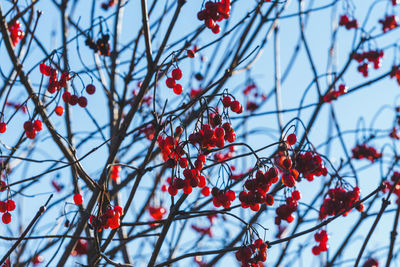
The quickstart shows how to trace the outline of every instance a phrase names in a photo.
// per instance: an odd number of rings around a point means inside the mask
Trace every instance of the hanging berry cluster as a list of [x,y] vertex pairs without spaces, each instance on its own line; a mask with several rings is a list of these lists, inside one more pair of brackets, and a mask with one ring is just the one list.
[[[360,200],[359,198],[360,194],[360,188],[356,187],[351,191],[347,191],[342,187],[337,187],[328,191],[328,196],[324,200],[319,212],[319,219],[322,220],[329,216],[333,216],[346,210],[352,207],[356,202]],[[356,207],[359,211],[363,211],[363,205],[362,203]],[[344,217],[352,210],[350,209],[343,214]]]
[[382,24],[382,30],[385,34],[388,31],[395,29],[397,26],[398,28],[398,20],[397,16],[393,15],[388,15],[384,17],[386,18],[382,20],[378,20],[380,21],[378,22]]
[[230,13],[231,5],[230,7],[231,1],[229,0],[222,0],[220,1],[215,3],[211,1],[207,1],[205,4],[205,9],[204,9],[199,12],[198,12],[197,16],[200,21],[204,21],[206,27],[210,29],[211,29],[214,34],[218,34],[220,31],[220,26],[215,22],[219,22],[230,17]]
[[350,18],[346,15],[342,15],[340,18],[339,23],[340,26],[344,26],[347,30],[354,29],[352,28],[357,29],[358,27],[358,21],[355,19],[348,19]]
[[31,121],[26,121],[23,126],[25,131],[26,136],[30,139],[34,139],[36,136],[37,132],[42,130],[42,121],[40,120],[36,120],[32,123]]
[[15,47],[19,42],[25,35],[23,31],[21,29],[21,24],[18,19],[13,22],[13,24],[9,25],[8,30],[9,28],[9,32],[13,46]]
[[176,81],[181,79],[182,77],[182,72],[179,68],[175,68],[174,70],[173,68],[171,75],[173,76],[166,79],[166,83],[167,87],[173,89],[173,92],[178,95],[179,95],[182,93],[183,89],[182,85],[178,83],[176,83]]
[[254,211],[258,211],[260,208],[260,204],[264,203],[270,206],[272,206],[274,202],[274,198],[271,194],[267,194],[269,190],[271,185],[279,181],[278,175],[278,171],[272,166],[269,170],[264,173],[260,170],[257,171],[255,179],[250,179],[246,180],[243,187],[249,191],[244,190],[240,192],[239,197],[241,204],[242,208],[250,208]]
[[89,219],[89,223],[96,229],[100,232],[104,229],[117,229],[120,225],[120,218],[123,214],[123,210],[121,206],[116,206],[112,209],[111,207],[107,208],[105,212],[100,215],[96,216],[92,215]]
[[326,168],[323,164],[322,158],[318,154],[314,154],[312,153],[314,152],[308,151],[304,153],[298,153],[296,156],[295,160],[295,164],[296,168],[300,174],[309,181],[313,181],[315,175],[316,176],[321,176],[321,175],[325,176],[329,173],[328,172]]
[[2,221],[4,224],[8,224],[11,222],[12,218],[11,214],[8,212],[15,210],[16,206],[15,202],[14,201],[9,199],[10,200],[4,201],[0,201],[0,212],[3,213],[2,217]]
[[62,98],[64,102],[72,106],[75,106],[77,103],[80,107],[85,108],[87,105],[87,98],[83,96],[78,97],[78,96],[74,94],[72,96],[70,92],[67,91],[63,93]]
[[49,93],[53,94],[58,91],[62,88],[65,88],[67,85],[67,81],[71,79],[71,78],[68,72],[63,72],[61,75],[60,79],[58,81],[58,73],[57,69],[53,68],[48,65],[44,63],[41,63],[39,67],[41,74],[42,74],[49,77],[49,80],[47,90]]
[[236,100],[232,101],[231,97],[229,96],[225,96],[222,101],[223,104],[225,108],[229,108],[234,112],[238,114],[242,113],[243,111],[243,107],[240,103],[240,102]]
[[105,56],[110,56],[110,46],[109,41],[110,37],[109,34],[102,34],[100,38],[95,42],[92,38],[88,37],[87,38],[85,42],[86,45],[96,53],[99,52],[100,55]]
[[292,192],[291,196],[286,198],[285,204],[279,206],[276,210],[275,225],[280,225],[282,221],[283,220],[288,221],[286,222],[290,223],[294,220],[294,216],[293,213],[297,211],[298,205],[298,201],[301,197],[301,193],[297,190],[296,190]]
[[[385,181],[384,183],[385,187],[382,191],[385,193],[389,192],[392,188],[393,186],[394,188],[393,192],[397,197],[396,203],[398,204],[399,203],[400,195],[400,185],[399,187],[400,181],[400,174],[398,171],[394,171],[391,177],[391,181]],[[395,185],[396,181],[398,183]]]
[[190,194],[194,188],[198,187],[201,188],[205,187],[206,183],[206,178],[202,175],[200,175],[199,168],[203,166],[205,161],[205,155],[199,155],[197,161],[196,159],[197,164],[194,164],[198,167],[192,168],[187,168],[187,161],[181,159],[179,162],[180,167],[183,168],[182,166],[186,166],[183,172],[184,179],[178,177],[174,177],[174,179],[171,179],[170,185],[168,189],[169,194],[173,196],[177,194],[178,190],[182,189],[185,194]]
[[358,72],[362,73],[363,77],[368,77],[369,73],[368,72],[369,67],[369,63],[373,63],[373,65],[374,69],[378,69],[381,67],[382,63],[382,59],[384,55],[384,54],[383,50],[371,50],[369,51],[360,53],[356,53],[353,55],[353,59],[360,63],[358,67],[357,68]]
[[328,102],[329,103],[333,100],[335,100],[340,96],[346,93],[347,93],[347,88],[344,84],[340,84],[338,88],[338,90],[332,89],[334,90],[329,91],[323,98],[324,102]]
[[235,200],[236,196],[235,192],[231,190],[226,191],[218,189],[217,187],[213,187],[211,191],[213,198],[212,200],[215,207],[219,207],[223,206],[224,208],[228,208],[231,206],[231,202]]
[[382,153],[377,152],[377,150],[373,147],[368,146],[365,144],[360,144],[358,145],[352,149],[352,154],[353,152],[352,158],[357,159],[361,159],[365,158],[372,162],[372,163],[376,160],[382,157]]
[[249,266],[253,267],[260,266],[259,263],[261,262],[265,262],[267,258],[267,244],[262,241],[264,240],[260,239],[258,239],[254,241],[254,243],[249,245],[240,247],[236,253],[235,254],[236,258],[240,263],[241,261],[241,266],[245,266],[245,267]]
[[157,141],[158,145],[161,150],[161,153],[164,161],[165,161],[168,168],[175,168],[178,160],[184,156],[184,149],[179,145],[177,141],[173,136],[168,136],[168,134],[165,138],[162,135],[158,136]]
[[247,86],[243,91],[243,93],[246,97],[246,109],[251,112],[255,111],[259,107],[260,103],[261,103],[267,99],[265,98],[267,98],[265,94],[259,92],[258,87],[253,83],[252,83],[248,85]]
[[318,255],[322,252],[324,252],[328,250],[328,246],[327,244],[329,237],[327,234],[326,230],[321,230],[313,235],[316,242],[318,242],[320,243],[312,248],[312,252],[314,255]]

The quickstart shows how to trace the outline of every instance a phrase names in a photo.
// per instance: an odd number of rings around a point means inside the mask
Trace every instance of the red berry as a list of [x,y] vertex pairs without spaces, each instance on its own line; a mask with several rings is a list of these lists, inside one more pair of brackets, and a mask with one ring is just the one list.
[[120,217],[121,216],[123,215],[123,211],[122,207],[118,206],[115,206],[114,208],[114,212],[118,213]]
[[172,70],[172,78],[176,80],[180,80],[182,77],[182,72],[179,68],[175,68],[177,69]]
[[240,104],[236,99],[234,102],[233,100],[230,104],[230,107],[232,111],[236,113],[240,111]]
[[195,52],[192,50],[187,50],[187,56],[190,58],[194,58],[195,56]]
[[59,116],[61,116],[64,112],[64,111],[63,107],[59,106],[58,105],[55,109],[55,113]]
[[80,107],[85,108],[87,105],[87,101],[86,97],[82,96],[78,98],[78,103]]
[[3,223],[5,224],[9,224],[11,221],[11,214],[7,212],[3,214],[2,219]]
[[212,29],[212,31],[214,34],[218,34],[220,31],[220,26],[216,24],[215,25]]
[[81,194],[75,194],[73,197],[74,203],[77,205],[81,205],[83,202],[83,198]]
[[67,103],[69,103],[71,99],[71,94],[68,92],[64,92],[62,96],[63,101]]
[[166,83],[167,87],[172,89],[173,87],[174,89],[175,84],[176,84],[174,79],[172,78],[167,78]]
[[222,101],[222,102],[224,106],[225,107],[229,107],[231,103],[231,98],[229,96],[225,96]]
[[296,135],[294,133],[290,134],[287,138],[287,143],[292,146],[293,145],[296,143],[297,139]]
[[35,120],[33,124],[34,130],[39,131],[43,130],[42,129],[42,121],[38,120]]
[[202,195],[205,196],[209,196],[210,194],[210,188],[206,186],[201,190]]
[[78,96],[76,95],[71,95],[70,99],[69,100],[69,104],[73,106],[77,104],[79,100]]
[[92,84],[88,84],[86,87],[86,92],[91,95],[95,93],[95,86]]
[[314,246],[312,249],[312,253],[315,255],[319,255],[320,253],[321,252],[319,247],[318,246]]
[[34,139],[36,136],[36,131],[34,130],[30,131],[25,131],[25,135],[26,133],[27,138],[32,139]]
[[32,122],[30,121],[26,121],[23,126],[25,131],[32,131],[34,130],[34,126]]
[[16,206],[14,201],[12,200],[8,200],[6,204],[7,204],[7,209],[8,211],[12,211],[16,209],[15,208]]
[[2,122],[0,124],[0,133],[4,133],[5,132],[7,127],[6,123]]
[[50,68],[51,70],[50,66],[46,65],[45,63],[41,63],[39,67],[41,73],[46,76],[50,76]]
[[3,213],[7,211],[7,203],[4,201],[0,201],[0,212]]
[[173,90],[175,94],[180,95],[182,93],[183,89],[181,84],[175,84],[173,88]]
[[297,201],[301,199],[301,193],[297,190],[296,190],[292,192],[292,198]]

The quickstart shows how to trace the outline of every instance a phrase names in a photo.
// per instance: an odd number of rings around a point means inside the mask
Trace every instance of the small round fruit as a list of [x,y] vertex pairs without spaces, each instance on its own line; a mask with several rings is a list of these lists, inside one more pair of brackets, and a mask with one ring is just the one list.
[[287,143],[292,146],[293,145],[296,143],[297,139],[296,135],[294,133],[290,134],[287,138]]
[[2,215],[2,220],[4,224],[9,224],[11,221],[12,217],[10,213],[7,212]]
[[180,95],[182,93],[183,89],[181,84],[175,84],[175,86],[173,88],[174,93],[178,95]]
[[180,80],[182,77],[182,72],[179,68],[175,68],[177,69],[172,70],[172,78],[176,80]]
[[8,211],[12,211],[15,210],[16,206],[15,202],[12,200],[8,200],[6,204],[7,204],[7,209]]
[[4,133],[6,131],[7,127],[6,123],[2,122],[0,124],[0,133]]
[[85,108],[87,105],[87,101],[86,97],[82,96],[80,98],[79,96],[78,102],[79,106],[83,108]]
[[81,194],[75,194],[73,197],[74,203],[77,205],[81,205],[83,202],[83,198]]
[[88,84],[86,87],[86,92],[91,95],[95,93],[95,86],[92,84]]
[[55,112],[58,116],[62,116],[64,112],[64,110],[62,106],[58,106],[55,108]]

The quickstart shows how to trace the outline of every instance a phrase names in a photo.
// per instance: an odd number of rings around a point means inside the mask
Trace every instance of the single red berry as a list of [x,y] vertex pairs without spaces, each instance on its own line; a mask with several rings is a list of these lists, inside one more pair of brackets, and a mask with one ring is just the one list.
[[218,34],[220,31],[220,26],[216,24],[215,25],[212,29],[212,31],[214,34]]
[[0,201],[0,212],[3,213],[7,211],[7,203],[4,201]]
[[319,255],[321,251],[320,250],[319,246],[314,246],[312,249],[312,253],[315,255]]
[[294,133],[290,134],[287,138],[287,143],[292,146],[293,145],[296,143],[297,139],[296,135]]
[[40,71],[43,75],[48,76],[50,76],[50,68],[51,70],[50,66],[46,65],[45,63],[41,63],[39,66]]
[[63,101],[67,103],[69,103],[71,99],[71,94],[68,92],[64,92],[62,96]]
[[182,93],[183,89],[181,84],[175,84],[173,88],[173,90],[175,94],[180,95]]
[[204,196],[209,196],[210,194],[210,188],[206,186],[203,188],[202,187],[201,194]]
[[12,211],[16,209],[15,208],[16,206],[14,201],[12,200],[8,200],[6,204],[7,204],[7,209],[8,211]]
[[297,190],[296,190],[292,192],[292,198],[297,201],[301,199],[301,193]]
[[236,113],[239,112],[240,108],[240,103],[236,100],[235,100],[231,102],[230,105],[231,110]]
[[83,198],[81,194],[75,194],[73,197],[74,203],[77,205],[81,205],[83,202]]
[[167,87],[172,89],[173,87],[174,89],[175,84],[176,84],[174,79],[172,78],[167,78],[166,83]]
[[36,131],[34,130],[30,131],[25,131],[25,135],[26,133],[27,138],[32,139],[34,139],[36,136]]
[[0,124],[0,133],[4,133],[6,131],[7,127],[6,123],[2,122]]
[[62,106],[57,106],[55,109],[55,113],[59,116],[61,116],[64,112],[64,110]]
[[33,124],[34,129],[37,131],[41,131],[42,129],[42,121],[40,120],[35,120]]
[[85,108],[87,105],[87,101],[86,97],[82,96],[78,98],[78,103],[80,107]]
[[195,52],[192,50],[187,50],[187,56],[190,58],[194,58],[195,56]]
[[231,103],[231,98],[229,96],[225,96],[222,101],[222,102],[224,106],[225,107],[229,107]]
[[2,220],[4,224],[9,224],[11,221],[12,217],[10,213],[7,212],[2,215]]
[[114,212],[118,213],[120,217],[121,216],[123,215],[123,211],[122,207],[118,206],[115,206],[114,208]]
[[34,130],[34,126],[32,122],[30,121],[26,121],[23,126],[25,131],[29,131],[29,132]]
[[75,105],[78,103],[79,99],[77,95],[71,95],[70,99],[69,100],[69,104],[74,106]]
[[91,95],[95,93],[95,86],[92,84],[88,84],[86,87],[86,92]]
[[182,77],[182,72],[179,68],[175,68],[177,69],[172,70],[172,78],[176,80],[180,80]]

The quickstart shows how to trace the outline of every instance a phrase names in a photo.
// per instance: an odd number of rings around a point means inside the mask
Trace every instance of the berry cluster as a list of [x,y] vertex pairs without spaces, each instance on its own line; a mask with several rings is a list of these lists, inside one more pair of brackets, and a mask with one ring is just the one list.
[[[360,194],[360,190],[357,186],[351,191],[347,191],[341,187],[337,187],[328,191],[328,197],[325,198],[319,212],[319,219],[322,220],[329,216],[333,216],[346,210],[352,207],[356,202],[360,200],[359,198]],[[359,211],[363,211],[363,205],[362,203],[356,207]],[[344,217],[352,210],[350,209],[343,214]]]
[[[185,194],[189,194],[192,192],[193,188],[199,187],[200,188],[204,188],[206,184],[206,180],[204,176],[200,174],[199,169],[197,168],[192,169],[188,168],[186,168],[183,172],[184,179],[178,177],[174,177],[174,179],[171,179],[170,184],[168,191],[170,195],[175,196],[180,188],[181,189],[182,189]],[[197,160],[195,161],[198,162],[197,166],[203,165],[205,161],[205,156],[203,155],[199,155]],[[180,160],[180,166],[183,166],[181,165],[181,161]],[[187,162],[186,165],[187,167]]]
[[[391,190],[394,185],[394,188],[393,192],[398,198],[395,203],[399,203],[400,195],[400,189],[399,182],[396,181],[400,181],[400,174],[398,171],[394,171],[391,177],[391,181],[384,181],[385,187],[382,191],[385,193],[386,193]],[[396,182],[396,186],[395,184]]]
[[120,218],[123,214],[123,208],[119,206],[115,206],[113,209],[110,207],[105,210],[105,212],[98,216],[90,216],[89,221],[90,224],[96,229],[100,232],[104,229],[109,229],[107,228],[116,229],[120,226]]
[[179,95],[182,93],[183,89],[181,84],[177,83],[176,82],[176,81],[181,79],[182,77],[182,71],[178,68],[174,68],[171,73],[172,77],[170,77],[166,79],[166,83],[167,87],[173,89],[173,92],[178,95]]
[[211,191],[213,198],[212,200],[215,207],[219,207],[223,206],[224,208],[228,208],[231,206],[231,202],[235,200],[236,196],[235,192],[231,190],[226,191],[218,189],[217,187],[213,187]]
[[231,96],[225,96],[222,100],[222,102],[225,108],[230,108],[231,110],[232,111],[238,114],[242,113],[243,111],[243,107],[240,103],[240,102],[236,100],[232,101],[233,100],[229,97]]
[[250,266],[253,267],[260,266],[258,262],[265,262],[267,258],[267,244],[262,241],[264,240],[260,239],[258,239],[254,241],[254,243],[246,246],[242,246],[235,254],[237,260],[241,262],[241,266],[244,267]]
[[39,67],[40,72],[44,75],[49,77],[48,88],[47,86],[47,91],[52,94],[67,86],[67,81],[71,79],[71,78],[68,72],[63,72],[61,75],[60,79],[58,81],[58,73],[57,69],[53,68],[48,65],[44,63],[41,63]]
[[116,4],[116,0],[108,0],[108,1],[101,4],[101,8],[107,11],[107,10]]
[[114,165],[111,167],[111,171],[110,178],[115,181],[119,181],[121,168],[119,165]]
[[328,102],[329,103],[333,100],[335,100],[340,96],[346,93],[347,93],[347,88],[344,84],[340,84],[338,90],[334,90],[334,89],[328,92],[323,98],[324,102]]
[[23,31],[21,29],[21,22],[20,24],[19,20],[15,20],[12,25],[9,25],[9,31],[11,39],[13,46],[16,46],[19,42],[25,35]]
[[246,109],[251,112],[255,111],[259,107],[260,103],[261,103],[266,100],[267,96],[264,94],[259,92],[258,87],[253,83],[252,83],[248,85],[247,86],[243,91],[243,93],[246,97]]
[[[379,263],[377,259],[373,258],[370,258],[366,260],[362,267],[378,267],[379,265]],[[392,0],[394,1],[396,0]]]
[[25,131],[26,136],[30,139],[34,139],[36,136],[37,132],[42,130],[42,121],[40,120],[36,120],[32,123],[31,121],[26,121],[23,126]]
[[388,31],[392,30],[397,27],[398,27],[398,20],[397,16],[393,15],[387,15],[384,20],[378,20],[380,21],[378,22],[382,24],[382,30],[385,34]]
[[248,192],[244,190],[239,193],[239,199],[241,203],[242,208],[250,208],[254,211],[259,211],[260,205],[264,203],[270,206],[272,206],[274,202],[274,199],[272,195],[267,193],[269,190],[271,185],[279,181],[277,168],[273,167],[264,173],[258,169],[255,179],[249,179],[245,181],[244,186],[248,191]]
[[227,152],[226,153],[218,152],[214,153],[213,158],[214,156],[214,160],[219,161],[224,161],[233,157],[235,149],[235,146],[230,146]]
[[79,97],[76,95],[75,94],[71,95],[71,93],[66,91],[66,92],[63,93],[62,96],[63,101],[68,104],[73,106],[77,104],[81,107],[84,108],[87,106],[87,98],[83,96]]
[[315,241],[319,242],[320,243],[312,248],[312,252],[314,255],[318,255],[322,252],[324,252],[328,250],[328,246],[327,244],[329,237],[327,234],[326,230],[320,230],[319,232],[315,233],[314,237]]
[[92,38],[88,37],[85,42],[86,45],[96,53],[99,52],[100,55],[105,56],[110,56],[110,46],[109,41],[110,37],[109,34],[102,34],[100,38],[95,42]]
[[184,149],[179,145],[178,144],[176,140],[173,136],[167,136],[164,138],[162,135],[158,136],[157,141],[159,148],[160,148],[163,159],[166,163],[168,168],[175,168],[178,160],[184,155]]
[[215,127],[214,131],[209,124],[204,124],[199,132],[193,133],[189,136],[189,142],[194,145],[199,144],[203,148],[210,149],[216,147],[223,148],[225,144],[225,140],[231,143],[236,140],[236,135],[234,130],[231,126],[230,123],[226,122],[220,127]]
[[22,105],[22,106],[19,104],[8,101],[6,102],[6,106],[14,107],[14,108],[17,112],[19,109],[22,113],[26,114],[27,112],[27,107],[26,105]]
[[83,239],[79,239],[74,249],[72,250],[71,254],[72,256],[76,256],[87,255],[88,253],[88,243],[87,241]]
[[145,126],[139,130],[139,132],[144,134],[145,135],[147,139],[151,141],[154,137],[154,125],[152,124]]
[[15,202],[12,200],[9,200],[5,201],[0,201],[0,212],[3,213],[2,218],[2,222],[5,224],[9,224],[11,221],[12,217],[10,213],[8,212],[15,210],[16,206]]
[[295,185],[296,180],[298,179],[299,173],[294,167],[291,159],[292,158],[281,155],[283,156],[276,157],[275,160],[280,171],[281,172],[283,173],[281,179],[283,184],[288,187],[294,187]]
[[374,69],[378,69],[381,67],[382,63],[382,59],[384,55],[384,54],[383,50],[370,50],[370,51],[359,53],[355,53],[352,58],[361,64],[357,67],[358,72],[362,73],[364,77],[368,77],[368,75],[369,63],[373,63]]
[[231,7],[230,4],[231,0],[222,0],[220,1],[215,3],[211,1],[207,1],[205,4],[205,9],[204,9],[199,12],[198,12],[197,16],[200,21],[204,21],[206,27],[212,30],[213,33],[216,34],[220,32],[220,26],[215,22],[219,22],[230,17],[230,11]]
[[358,145],[352,149],[352,154],[353,152],[352,158],[357,159],[361,159],[365,158],[372,162],[372,163],[376,160],[382,157],[382,153],[377,152],[377,150],[373,147],[368,146],[365,144],[361,144],[359,145]]
[[350,18],[346,15],[342,15],[340,18],[339,23],[340,26],[345,26],[346,29],[349,30],[354,28],[355,29],[359,28],[358,27],[358,21],[355,19],[348,19]]
[[290,223],[294,220],[294,216],[293,213],[297,211],[298,205],[298,199],[299,201],[301,197],[301,193],[297,190],[294,190],[291,195],[290,197],[286,198],[286,203],[278,207],[276,210],[275,225],[280,225],[282,221],[283,220],[288,221],[286,222]]
[[301,174],[309,181],[313,181],[315,175],[316,176],[322,176],[320,175],[326,176],[328,172],[326,168],[323,164],[322,158],[317,154],[313,154],[313,152],[309,151],[306,152],[297,154],[295,160],[295,164],[298,171]]

